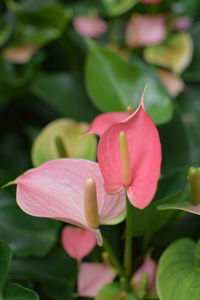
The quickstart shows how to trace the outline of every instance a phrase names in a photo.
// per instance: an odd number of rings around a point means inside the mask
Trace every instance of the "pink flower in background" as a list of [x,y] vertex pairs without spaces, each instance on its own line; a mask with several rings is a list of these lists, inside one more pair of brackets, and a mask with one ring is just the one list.
[[113,281],[116,275],[116,271],[110,266],[100,263],[87,263],[85,262],[80,265],[80,268],[78,276],[78,294],[83,297],[89,297],[94,298],[97,294],[100,289],[105,285]]
[[104,33],[107,29],[107,23],[102,19],[98,17],[88,16],[79,16],[75,18],[74,17],[73,24],[75,29],[81,36],[94,38],[97,37],[98,37]]
[[165,18],[164,16],[152,16],[135,14],[131,18],[126,27],[126,33],[125,31],[126,38],[126,42],[127,46],[132,47],[137,47],[151,45],[160,43],[165,39],[167,31],[166,29]]
[[153,122],[146,112],[143,101],[144,93],[143,93],[140,104],[136,111],[120,122],[116,123],[108,129],[101,135],[98,147],[98,153],[97,153],[99,165],[103,176],[106,189],[109,194],[115,194],[125,189],[126,189],[130,202],[136,207],[142,209],[146,207],[151,201],[156,191],[158,179],[160,175],[161,157],[161,146],[158,132]]
[[68,225],[63,228],[61,238],[62,243],[63,247],[69,256],[70,256],[78,261],[80,261],[91,252],[96,245],[96,239],[95,237],[90,230],[73,227]]
[[33,54],[37,51],[37,47],[33,45],[25,45],[27,46],[22,46],[14,48],[8,48],[2,51],[4,52],[2,53],[4,58],[9,61],[18,64],[22,64],[28,62],[31,58]]
[[85,134],[93,133],[100,136],[109,128],[116,123],[117,123],[123,120],[129,116],[128,112],[112,112],[110,113],[104,113],[96,117],[90,125],[89,129],[87,130]]
[[142,281],[144,275],[147,274],[148,276],[148,289],[147,291],[149,294],[154,292],[156,288],[155,285],[156,277],[156,273],[157,265],[155,261],[149,256],[147,255],[144,259],[144,261],[142,265],[139,268],[133,275],[131,281],[132,285],[134,286],[136,290],[138,290],[140,289],[140,285]]
[[104,188],[103,180],[98,163],[80,159],[58,159],[47,162],[36,168],[29,170],[16,179],[13,183],[17,183],[17,203],[24,212],[33,216],[44,217],[60,220],[71,224],[91,230],[97,238],[98,245],[102,245],[101,235],[98,226],[101,224],[115,224],[121,222],[125,216],[125,196],[123,192],[114,196],[108,195]]
[[162,2],[164,0],[139,0],[137,1],[145,4],[153,4]]
[[192,23],[190,19],[186,17],[179,17],[181,18],[177,18],[173,20],[173,28],[178,31],[183,31],[188,29],[189,27],[190,29],[191,23]]
[[172,97],[176,97],[182,90],[183,92],[184,87],[184,83],[181,78],[181,77],[168,71],[160,69],[157,69],[156,71],[161,81],[164,85],[168,92]]

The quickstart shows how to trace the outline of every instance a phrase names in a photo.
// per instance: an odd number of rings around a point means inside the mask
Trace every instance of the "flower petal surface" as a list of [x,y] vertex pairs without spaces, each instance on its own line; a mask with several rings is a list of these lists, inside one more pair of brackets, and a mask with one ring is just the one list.
[[96,245],[96,239],[92,232],[91,231],[86,229],[82,229],[71,226],[68,225],[63,228],[61,236],[61,239],[63,247],[68,254],[70,256],[78,261],[80,261],[91,252]]
[[108,129],[114,124],[123,120],[129,116],[128,113],[124,112],[113,112],[109,113],[104,113],[96,117],[91,124],[89,128],[86,132],[86,134],[91,133],[93,133],[100,136]]
[[101,136],[98,148],[98,159],[100,168],[103,175],[106,189],[111,194],[117,193],[124,188],[122,181],[122,177],[120,154],[120,132],[124,132],[127,142],[130,158],[130,166],[132,173],[132,180],[130,185],[128,186],[127,191],[130,202],[135,206],[142,209],[147,206],[154,196],[157,186],[157,182],[160,176],[161,154],[161,146],[158,132],[153,122],[146,112],[142,104],[141,103],[136,112],[123,121],[114,125]]
[[78,294],[83,297],[95,297],[99,290],[106,284],[112,282],[116,275],[116,273],[114,269],[110,266],[100,263],[87,263],[85,262],[80,265],[80,268],[78,278]]
[[104,188],[102,175],[99,169],[98,163],[90,161],[78,159],[58,159],[56,160],[48,161],[37,168],[31,169],[16,179],[17,185],[17,203],[24,212],[34,216],[51,218],[59,220],[81,227],[88,228],[84,213],[84,187],[86,179],[91,177],[95,180],[97,188],[97,193],[98,211],[101,224],[108,223],[120,218],[125,212],[125,206],[124,193],[113,196],[107,194]]

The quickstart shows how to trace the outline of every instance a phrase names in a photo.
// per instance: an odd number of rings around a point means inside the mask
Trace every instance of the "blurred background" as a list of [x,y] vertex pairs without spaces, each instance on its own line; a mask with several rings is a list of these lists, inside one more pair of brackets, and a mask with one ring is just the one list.
[[[85,122],[79,134],[86,130],[89,123],[100,113],[112,111],[123,111],[130,105],[134,110],[137,106],[144,86],[148,82],[148,87],[145,100],[147,110],[158,126],[163,148],[162,177],[169,176],[180,170],[186,170],[190,165],[199,166],[200,156],[200,4],[199,0],[85,0],[77,1],[39,0],[1,0],[0,5],[0,186],[14,179],[26,170],[47,160],[62,156],[75,157],[82,157],[95,160],[96,140],[94,136],[85,143],[86,154],[75,153],[70,141],[65,146],[65,133],[61,134],[62,128],[56,125],[49,129],[49,134],[43,136],[38,144],[32,147],[33,143],[47,124],[60,118],[66,118],[78,122]],[[19,210],[15,202],[15,186],[0,191],[0,239],[7,242],[13,254],[13,259],[6,283],[16,281],[39,292],[41,299],[70,299],[75,291],[76,263],[65,254],[59,242],[60,223],[50,220],[34,218],[26,215]],[[200,222],[198,218],[192,215],[182,218],[177,227],[176,236],[198,236]],[[117,237],[121,232],[120,224],[116,230],[110,229],[114,245],[117,247]],[[185,185],[186,177],[185,173],[180,177],[176,176],[179,188]],[[171,236],[159,245],[160,253],[168,242],[176,238]],[[174,179],[159,192],[165,193]],[[65,152],[54,150],[55,143],[60,150],[64,144]],[[134,234],[138,239],[144,234],[142,230]],[[100,249],[92,255],[98,258]],[[75,127],[81,124],[75,123]]]

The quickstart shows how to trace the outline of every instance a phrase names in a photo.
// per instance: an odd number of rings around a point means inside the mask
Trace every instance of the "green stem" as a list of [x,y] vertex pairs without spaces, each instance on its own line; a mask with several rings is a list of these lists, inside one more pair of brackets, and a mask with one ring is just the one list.
[[131,212],[131,205],[128,199],[126,199],[127,214],[126,221],[125,237],[125,241],[124,258],[124,267],[126,272],[126,276],[127,278],[131,275],[132,265],[132,231]]
[[119,260],[111,247],[105,238],[104,236],[103,238],[103,246],[104,248],[108,253],[113,264],[113,265],[116,269],[118,273],[121,277],[124,277],[125,276],[125,272],[122,265],[121,264]]

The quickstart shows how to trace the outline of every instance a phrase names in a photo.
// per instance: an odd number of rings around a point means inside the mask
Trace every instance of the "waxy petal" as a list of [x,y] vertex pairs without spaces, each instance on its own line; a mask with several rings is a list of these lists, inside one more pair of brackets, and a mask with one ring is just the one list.
[[112,112],[110,113],[104,113],[96,117],[90,125],[89,129],[86,132],[86,134],[93,133],[100,136],[108,129],[113,125],[123,120],[129,116],[130,115],[126,112]]
[[144,274],[148,274],[148,292],[151,293],[155,291],[156,272],[157,266],[156,262],[149,256],[146,256],[143,263],[139,268],[133,275],[131,281],[131,282],[136,289],[139,289],[141,283],[143,278]]
[[96,239],[94,235],[92,234],[90,230],[73,227],[68,225],[63,228],[61,238],[62,243],[63,247],[68,254],[70,256],[78,261],[80,261],[91,252],[96,245]]
[[[91,177],[95,180],[97,188],[97,195],[98,209],[101,225],[119,220],[125,215],[125,202],[123,193],[113,196],[106,194],[103,183],[103,179],[97,163],[90,161],[78,159],[59,159],[47,162],[36,168],[28,171],[16,179],[17,185],[17,203],[24,212],[34,216],[51,218],[59,220],[81,227],[88,228],[84,213],[84,187],[86,179]],[[98,232],[93,230],[94,234],[98,236]]]
[[146,112],[143,105],[141,103],[136,112],[123,121],[114,125],[101,136],[98,148],[98,159],[100,168],[103,175],[106,189],[108,193],[113,194],[117,193],[123,189],[124,187],[122,183],[120,153],[120,133],[124,132],[127,141],[131,164],[130,167],[132,170],[132,181],[127,190],[128,196],[131,203],[135,206],[142,209],[147,206],[154,196],[157,186],[157,182],[160,176],[161,154],[161,146],[158,132],[153,122]]
[[100,263],[82,263],[80,267],[78,278],[78,294],[83,297],[95,297],[99,290],[105,285],[113,281],[116,275],[116,271],[110,266]]
[[132,47],[138,47],[157,44],[161,43],[165,38],[167,33],[165,22],[165,17],[163,16],[154,16],[144,15],[134,14],[131,18],[127,25],[126,30],[126,42],[127,46]]

